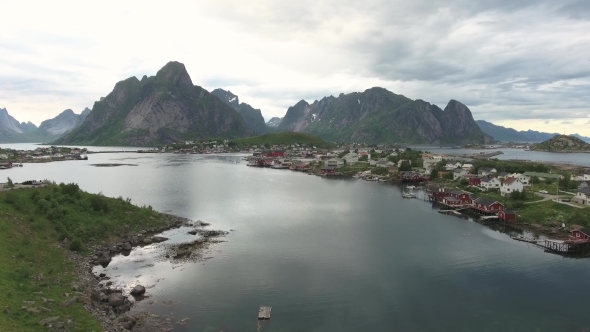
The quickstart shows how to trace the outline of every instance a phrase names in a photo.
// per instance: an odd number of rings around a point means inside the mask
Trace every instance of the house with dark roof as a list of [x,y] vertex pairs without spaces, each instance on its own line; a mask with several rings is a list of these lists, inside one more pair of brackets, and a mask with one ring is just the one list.
[[508,177],[509,174],[506,172],[499,172],[501,173],[497,173],[496,176],[499,180],[503,180],[507,177]]
[[505,221],[512,221],[516,220],[516,214],[514,211],[502,210],[498,212],[498,219]]
[[478,176],[486,176],[494,174],[498,173],[496,172],[498,171],[494,168],[486,167],[480,167],[478,170]]
[[575,197],[572,198],[572,202],[585,205],[590,205],[590,187],[586,187],[584,188],[580,188],[577,193]]
[[582,240],[589,241],[590,239],[590,228],[586,227],[587,228],[582,228],[578,230],[575,230],[571,232],[570,237],[574,239],[572,240]]
[[504,211],[504,207],[502,203],[486,198],[481,197],[474,200],[472,205],[472,209],[479,213],[488,214],[496,214],[500,211]]

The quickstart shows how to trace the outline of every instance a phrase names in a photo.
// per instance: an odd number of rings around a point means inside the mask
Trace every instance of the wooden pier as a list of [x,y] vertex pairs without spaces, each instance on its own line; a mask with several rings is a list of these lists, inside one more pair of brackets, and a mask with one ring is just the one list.
[[268,320],[270,319],[272,307],[260,307],[258,315],[258,319],[261,320]]
[[551,240],[547,239],[542,246],[538,241],[537,244],[546,249],[546,251],[564,256],[579,257],[585,257],[590,256],[590,241],[586,240]]

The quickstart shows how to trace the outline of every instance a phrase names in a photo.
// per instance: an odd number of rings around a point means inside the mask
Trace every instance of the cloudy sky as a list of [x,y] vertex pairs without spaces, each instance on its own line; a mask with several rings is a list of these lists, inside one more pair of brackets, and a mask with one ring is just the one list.
[[553,132],[579,133],[590,136],[590,0],[500,0],[492,1],[456,0],[322,0],[174,1],[162,2],[132,1],[23,1],[3,3],[0,36],[0,106],[20,121],[40,122],[70,107],[77,113],[111,91],[117,81],[133,76],[153,75],[171,59],[184,63],[194,83],[210,90],[220,87],[239,95],[241,101],[261,109],[265,118],[284,115],[287,108],[303,98],[310,102],[325,96],[364,90],[374,86],[380,86],[414,99],[423,99],[443,108],[450,99],[458,99],[472,110],[474,117],[521,130],[532,129]]

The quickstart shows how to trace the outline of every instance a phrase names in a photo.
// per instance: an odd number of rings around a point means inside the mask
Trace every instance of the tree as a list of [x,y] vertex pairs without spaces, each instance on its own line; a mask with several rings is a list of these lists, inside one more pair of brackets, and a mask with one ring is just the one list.
[[439,176],[438,171],[436,168],[432,170],[430,175],[430,179],[433,180],[438,178]]
[[399,171],[409,171],[411,170],[411,166],[407,161],[403,161],[400,166],[399,169]]
[[469,183],[470,182],[466,179],[461,179],[460,181],[460,185],[465,186],[467,186]]
[[368,161],[368,155],[364,155],[360,157],[359,156],[359,161]]

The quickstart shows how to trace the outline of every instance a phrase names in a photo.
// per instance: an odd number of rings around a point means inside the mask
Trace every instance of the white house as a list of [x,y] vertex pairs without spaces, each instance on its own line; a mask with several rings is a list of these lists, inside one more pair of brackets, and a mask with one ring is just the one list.
[[458,168],[454,170],[453,175],[453,180],[461,179],[462,178],[469,173],[468,172],[466,169]]
[[586,205],[590,205],[590,188],[586,187],[587,188],[582,188],[578,189],[578,191],[576,195],[572,200],[574,202],[580,204]]
[[8,159],[8,155],[6,154],[0,154],[0,159]]
[[443,157],[440,155],[432,155],[432,159],[436,161],[437,162],[438,162],[442,161]]
[[494,168],[484,167],[480,167],[478,170],[478,176],[486,176],[494,174],[498,173],[496,172],[498,171]]
[[386,159],[382,159],[378,161],[377,161],[375,165],[375,166],[380,167],[391,167],[395,165],[394,163]]
[[487,190],[490,189],[496,189],[500,188],[501,184],[500,180],[494,177],[483,177],[481,180],[481,182],[480,186],[485,189]]
[[326,161],[326,166],[328,167],[333,166],[338,168],[344,165],[344,159],[338,158],[333,158]]
[[523,184],[518,178],[508,177],[502,183],[500,190],[501,195],[503,196],[510,195],[512,192],[517,191],[521,192],[525,189]]
[[461,168],[461,164],[460,163],[458,167],[457,166],[456,164],[448,163],[445,165],[445,169],[448,171],[452,171],[456,169],[456,168]]
[[469,170],[474,167],[473,166],[472,164],[465,163],[467,164],[463,164],[461,167],[464,169]]
[[511,177],[514,178],[518,179],[524,186],[530,186],[530,177],[523,174],[517,173],[512,173],[514,174],[510,174],[507,178]]
[[390,156],[394,156],[394,157],[398,155],[398,153],[394,151],[390,154]]
[[590,169],[586,169],[583,175],[583,181],[590,181]]
[[349,153],[344,156],[344,160],[346,161],[346,164],[353,164],[357,162],[358,162],[359,157],[357,153],[352,152],[350,153]]

